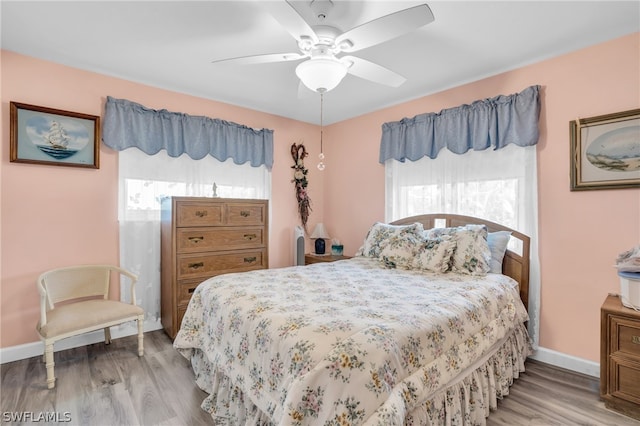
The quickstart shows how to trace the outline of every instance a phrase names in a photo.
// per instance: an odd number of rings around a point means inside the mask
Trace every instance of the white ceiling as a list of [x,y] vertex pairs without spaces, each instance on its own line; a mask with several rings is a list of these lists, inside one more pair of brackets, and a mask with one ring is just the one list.
[[[299,95],[295,67],[300,61],[238,66],[211,63],[216,60],[240,56],[273,53],[298,52],[296,41],[264,8],[252,1],[40,1],[3,1],[1,5],[1,41],[3,49],[99,73],[317,124],[320,118],[318,94],[306,90]],[[347,75],[337,88],[324,95],[324,123],[329,124],[490,76],[640,30],[640,1],[427,1],[435,17],[435,22],[392,40],[352,54],[382,65],[406,77],[407,81],[399,88],[392,88]],[[337,1],[325,21],[343,31],[381,16],[425,2],[417,1]],[[316,23],[306,2],[296,2],[296,8],[312,26]]]

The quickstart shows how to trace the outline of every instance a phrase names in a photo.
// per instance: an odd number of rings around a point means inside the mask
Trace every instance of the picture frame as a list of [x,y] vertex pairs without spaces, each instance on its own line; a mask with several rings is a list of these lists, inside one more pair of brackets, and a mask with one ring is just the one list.
[[570,143],[571,191],[605,189],[640,188],[640,108],[626,111],[574,120],[570,122]]
[[21,103],[10,101],[10,162],[90,168],[99,169],[100,117],[92,115]]

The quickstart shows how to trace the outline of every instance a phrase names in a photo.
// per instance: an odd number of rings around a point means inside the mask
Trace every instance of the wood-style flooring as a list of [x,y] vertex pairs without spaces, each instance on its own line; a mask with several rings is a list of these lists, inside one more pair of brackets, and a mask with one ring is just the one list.
[[[40,356],[1,365],[0,400],[0,423],[5,424],[50,424],[96,426],[137,425],[171,425],[180,426],[213,424],[212,419],[199,407],[206,394],[197,387],[188,361],[173,349],[171,340],[161,331],[145,333],[145,356],[138,358],[136,335],[114,340],[109,346],[102,343],[56,352],[55,357],[57,382],[53,391],[46,388],[46,370]],[[598,396],[598,380],[529,360],[526,372],[513,384],[509,396],[499,402],[499,409],[491,414],[487,421],[488,425],[609,425],[613,426],[640,425],[638,421],[605,409]],[[57,415],[59,421],[30,421],[46,415]],[[21,414],[27,421],[15,421]]]

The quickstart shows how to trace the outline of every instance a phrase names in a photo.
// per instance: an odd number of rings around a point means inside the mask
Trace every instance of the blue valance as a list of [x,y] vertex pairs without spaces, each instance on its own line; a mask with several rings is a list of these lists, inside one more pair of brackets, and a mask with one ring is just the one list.
[[383,124],[379,162],[383,163],[390,158],[403,162],[407,159],[415,161],[425,156],[435,159],[440,151],[444,147],[457,154],[463,154],[470,149],[483,150],[492,147],[497,150],[511,143],[521,146],[529,146],[537,144],[539,134],[538,123],[540,109],[539,94],[539,85],[529,87],[519,93],[506,96],[502,95],[434,113],[427,113],[393,122]]
[[194,116],[162,110],[154,110],[133,102],[126,100],[107,97],[102,135],[104,144],[115,150],[123,150],[130,147],[135,147],[152,156],[164,148],[171,157],[177,157],[185,153],[195,160],[202,159],[208,154],[221,161],[232,158],[236,164],[243,164],[249,161],[252,167],[264,165],[270,170],[273,164],[273,130],[266,129],[256,130],[243,125],[202,116]]

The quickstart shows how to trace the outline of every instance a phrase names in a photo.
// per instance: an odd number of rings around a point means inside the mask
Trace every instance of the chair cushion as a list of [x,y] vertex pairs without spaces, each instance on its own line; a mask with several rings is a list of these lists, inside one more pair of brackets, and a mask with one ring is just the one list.
[[85,329],[91,327],[101,328],[100,325],[115,321],[122,320],[144,314],[144,310],[138,306],[118,301],[100,299],[98,300],[90,300],[59,306],[47,313],[47,322],[45,327],[38,323],[37,330],[43,338],[52,338],[62,334]]

